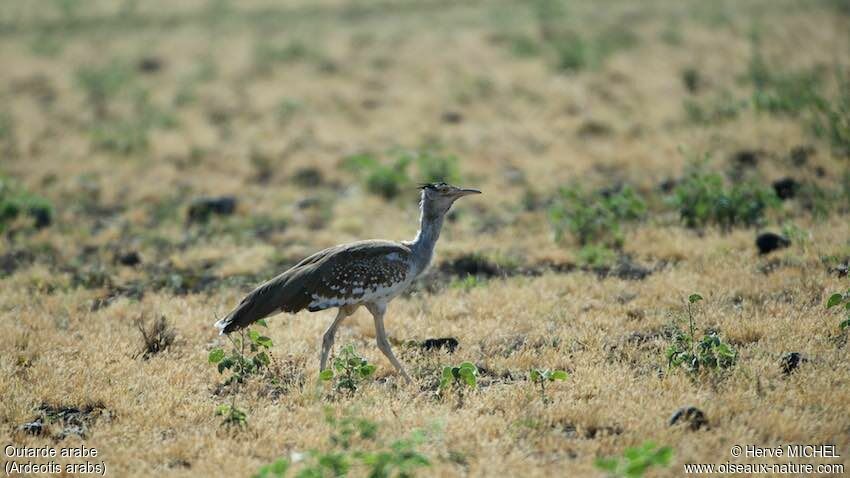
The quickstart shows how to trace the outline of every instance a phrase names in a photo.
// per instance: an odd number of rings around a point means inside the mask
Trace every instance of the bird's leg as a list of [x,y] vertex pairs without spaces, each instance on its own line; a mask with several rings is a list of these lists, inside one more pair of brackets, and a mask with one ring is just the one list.
[[387,338],[383,322],[384,314],[387,308],[386,304],[367,304],[367,308],[374,317],[377,345],[379,349],[389,360],[392,364],[404,377],[408,383],[412,382],[410,377],[393,353],[389,342]]
[[334,344],[335,334],[338,327],[343,320],[352,314],[357,308],[352,309],[344,306],[339,308],[337,316],[325,332],[323,336],[320,363],[320,372],[324,372],[328,356]]

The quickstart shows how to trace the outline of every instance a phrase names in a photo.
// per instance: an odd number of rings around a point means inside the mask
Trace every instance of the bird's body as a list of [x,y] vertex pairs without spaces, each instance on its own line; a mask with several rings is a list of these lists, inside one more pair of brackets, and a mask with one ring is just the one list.
[[320,365],[323,370],[338,324],[362,305],[374,315],[379,348],[402,374],[409,380],[408,376],[392,353],[383,328],[383,315],[389,302],[408,288],[430,263],[436,242],[439,236],[445,214],[457,198],[480,191],[469,189],[461,189],[441,183],[423,186],[421,206],[420,230],[414,240],[401,242],[378,240],[361,241],[332,247],[313,254],[283,273],[259,286],[246,296],[233,311],[215,324],[225,334],[241,329],[256,321],[281,312],[294,313],[305,309],[312,312],[338,307],[340,312],[324,335]]
[[237,308],[217,324],[224,333],[229,333],[262,318],[281,312],[295,313],[305,309],[314,312],[330,308],[364,304],[371,302],[387,302],[402,292],[416,277],[412,265],[411,251],[409,247],[397,242],[370,240],[335,246],[316,253],[303,260],[285,272],[259,286],[244,298]]

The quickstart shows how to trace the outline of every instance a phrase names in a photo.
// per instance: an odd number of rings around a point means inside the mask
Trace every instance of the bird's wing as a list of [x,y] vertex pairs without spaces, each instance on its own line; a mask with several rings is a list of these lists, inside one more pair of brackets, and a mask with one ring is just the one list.
[[388,292],[392,292],[404,282],[408,273],[411,254],[410,248],[399,243],[375,240],[351,243],[326,249],[309,256],[285,272],[261,285],[246,296],[234,310],[215,324],[225,334],[247,326],[256,321],[279,312],[296,312],[306,308],[312,311],[356,303],[366,302],[380,297]]
[[411,252],[409,247],[394,242],[380,241],[364,241],[349,245],[324,261],[315,274],[315,279],[308,291],[312,300],[307,306],[308,310],[313,311],[353,304],[373,301],[392,296],[401,288],[407,284],[411,261]]

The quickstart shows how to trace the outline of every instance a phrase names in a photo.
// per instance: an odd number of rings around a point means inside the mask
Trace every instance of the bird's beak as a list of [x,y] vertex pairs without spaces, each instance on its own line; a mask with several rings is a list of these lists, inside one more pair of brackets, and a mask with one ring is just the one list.
[[471,188],[460,188],[457,193],[457,197],[461,197],[474,194],[479,194],[483,193],[480,190]]

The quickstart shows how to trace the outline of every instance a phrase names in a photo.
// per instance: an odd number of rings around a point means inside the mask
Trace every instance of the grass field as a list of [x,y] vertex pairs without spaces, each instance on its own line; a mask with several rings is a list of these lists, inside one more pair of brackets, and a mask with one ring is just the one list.
[[[850,465],[850,370],[844,305],[827,309],[828,298],[850,289],[850,4],[841,0],[639,1],[251,1],[15,0],[0,5],[0,278],[0,443],[5,446],[95,447],[110,476],[252,476],[272,462],[292,461],[288,476],[331,476],[350,466],[350,475],[399,476],[604,476],[598,461],[644,445],[670,448],[673,455],[650,466],[646,476],[680,476],[688,463],[800,463]],[[349,344],[376,369],[350,393],[338,379],[318,382],[319,341],[335,312],[275,316],[254,329],[274,342],[253,372],[232,383],[207,358],[218,348],[231,355],[231,343],[211,326],[255,286],[323,247],[364,238],[412,239],[417,230],[417,182],[443,179],[485,192],[458,202],[445,226],[430,273],[388,308],[387,326],[395,351],[416,381],[407,386],[377,349],[372,319],[364,309],[343,323],[334,353]],[[729,449],[734,445],[835,444],[840,458],[734,458]],[[479,370],[475,385],[439,386],[443,368],[469,361]],[[530,379],[531,369],[564,370],[569,378],[541,387]],[[707,423],[689,414],[692,426],[667,423],[685,405],[700,409]],[[755,237],[774,232],[785,247],[760,255]],[[425,339],[455,338],[456,350],[423,348]]]

